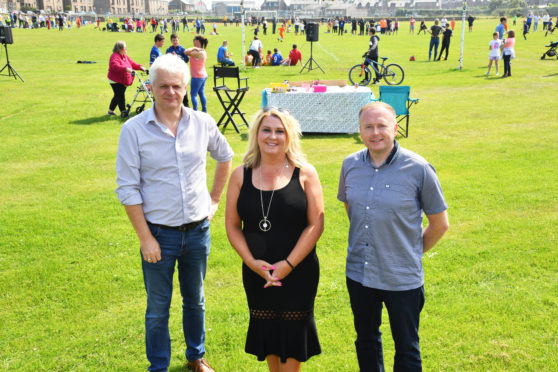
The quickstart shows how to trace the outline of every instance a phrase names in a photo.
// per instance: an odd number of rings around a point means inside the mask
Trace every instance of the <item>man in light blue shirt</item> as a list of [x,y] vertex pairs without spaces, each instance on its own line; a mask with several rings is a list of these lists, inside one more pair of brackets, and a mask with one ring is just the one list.
[[[181,104],[190,77],[185,64],[177,55],[167,54],[156,59],[150,70],[151,84],[155,102],[152,108],[129,120],[122,126],[116,162],[117,181],[118,185],[116,192],[139,238],[144,281],[147,294],[147,306],[145,318],[146,336],[146,353],[150,364],[149,371],[167,371],[170,361],[171,351],[168,325],[174,269],[177,262],[183,306],[183,322],[188,367],[193,370],[207,372],[213,371],[203,356],[205,352],[205,304],[203,286],[210,246],[210,221],[216,211],[231,168],[232,150],[225,138],[218,130],[214,119],[205,113],[186,108]],[[212,190],[207,192],[206,161],[207,151],[217,162]]]
[[507,21],[506,17],[501,17],[500,19],[500,23],[496,26],[495,31],[499,33],[499,39],[501,40],[506,32],[506,25]]
[[[447,206],[434,168],[424,159],[411,151],[401,148],[395,139],[397,132],[396,114],[392,107],[384,103],[374,102],[364,106],[359,113],[361,138],[366,148],[347,157],[343,163],[339,182],[338,199],[345,204],[350,223],[348,251],[346,266],[346,278],[357,335],[356,346],[357,356],[361,372],[384,370],[380,326],[381,322],[382,304],[386,305],[395,346],[394,371],[422,371],[418,332],[420,313],[424,303],[424,277],[421,259],[423,254],[436,244],[448,228]],[[424,231],[422,225],[423,211],[429,222]]]

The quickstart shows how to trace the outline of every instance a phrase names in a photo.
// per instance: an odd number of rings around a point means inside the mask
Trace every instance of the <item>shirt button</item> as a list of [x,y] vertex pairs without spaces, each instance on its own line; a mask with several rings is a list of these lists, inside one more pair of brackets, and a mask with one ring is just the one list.
[[365,228],[368,229],[368,225],[365,225]]
[[369,187],[371,188],[369,189],[373,191],[375,189],[373,187]]
[[368,206],[366,206],[366,209],[369,210],[371,208]]
[[375,172],[378,172],[380,170],[376,169],[375,168]]
[[365,265],[368,265],[368,262],[365,262]]

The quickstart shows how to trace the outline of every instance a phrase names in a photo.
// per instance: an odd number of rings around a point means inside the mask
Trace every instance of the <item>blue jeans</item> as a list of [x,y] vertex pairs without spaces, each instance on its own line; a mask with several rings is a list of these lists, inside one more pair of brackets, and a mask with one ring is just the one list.
[[192,106],[194,110],[198,110],[198,105],[197,96],[199,95],[202,107],[202,112],[207,112],[207,101],[204,93],[204,89],[207,78],[191,78],[191,94]]
[[224,59],[218,60],[218,62],[224,65],[229,66],[235,66],[234,60],[233,62],[231,59],[225,58]]
[[430,41],[429,50],[429,61],[431,58],[432,50],[434,47],[434,59],[436,59],[437,52],[439,44],[439,39],[437,36],[436,38],[432,37]]
[[150,364],[149,371],[166,371],[170,363],[171,347],[168,323],[171,300],[173,289],[173,278],[176,262],[178,262],[178,275],[182,297],[183,319],[183,328],[186,346],[186,357],[188,361],[193,361],[201,358],[205,352],[205,304],[203,282],[206,273],[207,261],[210,249],[210,222],[206,220],[188,232],[162,228],[149,224],[151,232],[160,245],[162,260],[154,264],[148,263],[142,259],[142,267],[147,297],[147,307],[145,317],[146,339],[146,353]]
[[354,324],[357,335],[357,339],[355,343],[360,372],[379,371],[384,372],[382,341],[380,328],[382,315],[382,304],[385,303],[389,316],[390,326],[395,346],[394,371],[422,371],[421,359],[418,334],[420,315],[425,299],[423,286],[416,289],[405,291],[388,291],[365,287],[357,282],[347,278],[347,286],[354,318]]

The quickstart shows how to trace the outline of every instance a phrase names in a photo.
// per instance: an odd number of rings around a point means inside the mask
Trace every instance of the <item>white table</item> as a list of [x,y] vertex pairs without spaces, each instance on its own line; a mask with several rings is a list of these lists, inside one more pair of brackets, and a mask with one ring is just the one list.
[[361,107],[370,102],[374,97],[370,88],[348,86],[344,87],[328,86],[326,92],[322,93],[307,92],[301,87],[291,92],[283,93],[272,93],[270,88],[263,89],[262,98],[262,106],[273,106],[286,109],[299,121],[302,132],[311,133],[357,133],[359,129],[358,113]]

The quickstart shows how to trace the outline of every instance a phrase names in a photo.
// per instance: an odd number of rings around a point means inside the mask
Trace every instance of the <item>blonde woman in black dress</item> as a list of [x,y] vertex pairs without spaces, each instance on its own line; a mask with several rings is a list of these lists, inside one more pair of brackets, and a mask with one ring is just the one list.
[[247,297],[250,317],[245,348],[246,352],[257,356],[260,361],[266,360],[271,372],[286,372],[299,371],[303,362],[321,352],[314,319],[314,304],[319,278],[319,264],[316,252],[316,244],[323,231],[324,209],[321,185],[315,168],[306,162],[299,143],[300,129],[297,121],[288,113],[275,108],[268,107],[260,111],[250,129],[249,146],[241,165],[233,171],[227,191],[226,228],[229,240],[243,261],[243,282]]

